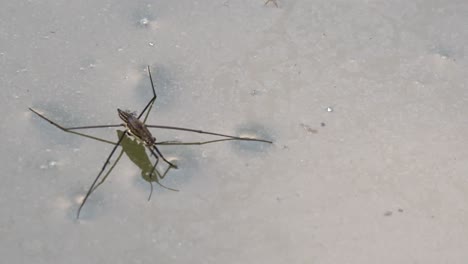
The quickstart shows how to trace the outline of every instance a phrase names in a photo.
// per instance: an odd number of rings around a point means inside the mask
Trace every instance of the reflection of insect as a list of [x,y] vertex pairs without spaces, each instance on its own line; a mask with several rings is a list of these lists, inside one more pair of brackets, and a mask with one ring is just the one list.
[[[156,145],[199,145],[232,140],[254,141],[268,143],[273,143],[267,140],[234,136],[211,132],[187,128],[170,126],[154,125],[149,125],[145,124],[151,109],[157,97],[154,86],[149,66],[148,71],[153,92],[153,96],[138,117],[136,114],[118,109],[119,116],[124,123],[116,125],[100,125],[73,127],[66,128],[52,121],[32,108],[28,108],[37,115],[51,124],[64,131],[114,145],[114,147],[107,158],[102,167],[85,196],[77,212],[78,219],[82,208],[91,194],[99,185],[103,183],[121,157],[122,151],[113,165],[104,176],[100,179],[116,150],[126,136],[132,136],[137,140],[143,143],[156,160],[149,173],[150,184],[154,173],[156,176],[155,182],[159,183],[158,176],[162,179],[170,168],[176,168],[178,167],[165,158]],[[155,128],[186,131],[223,137],[222,139],[196,142],[183,142],[173,141],[157,142],[155,136],[154,138],[148,128]],[[125,127],[125,131],[120,135],[117,143],[74,131],[73,130],[98,128],[121,127]],[[166,162],[169,166],[162,175],[156,168],[160,158]],[[142,122],[140,118],[147,112]],[[152,184],[151,189],[152,192]]]

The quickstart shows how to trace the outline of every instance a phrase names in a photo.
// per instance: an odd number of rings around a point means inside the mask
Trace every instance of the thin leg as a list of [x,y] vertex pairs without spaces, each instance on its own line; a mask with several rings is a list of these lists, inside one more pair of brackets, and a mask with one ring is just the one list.
[[168,171],[170,167],[169,165],[168,168],[162,176],[161,176],[156,167],[159,161],[159,159],[156,155],[156,161],[149,176],[150,180],[150,187],[151,185],[150,193],[148,199],[149,202],[151,198],[153,191],[153,183],[152,185],[153,177],[153,173],[156,173],[156,177],[155,182],[162,187],[169,190],[174,191],[180,191],[172,188],[170,188],[160,183],[158,179],[158,175],[163,179]]
[[82,208],[93,191],[95,186],[99,179],[102,174],[107,166],[111,158],[115,152],[117,148],[118,147],[125,136],[125,135],[126,130],[121,137],[119,139],[117,143],[114,147],[110,153],[103,166],[101,170],[93,182],[87,193],[82,202],[77,212],[77,219],[78,219]]
[[[163,179],[167,173],[172,167],[170,166],[166,169],[163,175],[161,175],[157,169],[157,165],[159,161],[159,158],[153,150],[154,149],[149,148],[153,156],[155,156],[156,160],[155,164],[154,165],[150,174],[150,180],[152,180],[152,177],[153,173],[156,173],[156,178],[155,180],[157,184],[166,189],[173,191],[180,191],[166,186],[165,186],[159,182],[158,177],[159,175],[161,179]],[[149,201],[151,197],[151,192],[148,200]]]
[[[160,186],[165,189],[172,191],[178,192],[179,190],[172,188],[166,186],[161,183],[160,183],[158,179],[155,179],[155,182]],[[172,167],[168,166],[168,167],[165,171],[163,175],[161,175],[159,174],[161,173],[157,172],[157,169],[155,170],[156,174],[157,174],[161,176],[159,177],[162,179],[164,178],[167,173]],[[151,196],[150,194],[150,198],[149,196],[148,201],[150,200]]]
[[[79,129],[77,128],[67,128],[63,127],[60,125],[49,119],[43,115],[31,108],[28,109],[54,126],[65,132],[69,133],[88,138],[102,142],[114,145],[116,145],[116,143],[103,139],[99,138],[89,135],[72,131],[69,130],[75,129]],[[112,127],[115,125],[110,125],[112,126],[103,126],[83,127],[85,128],[106,127]]]
[[143,124],[145,124],[149,115],[150,112],[154,104],[154,100],[153,102],[148,109],[148,111],[147,111],[144,119],[143,120]]
[[[156,172],[157,175],[159,175],[161,180],[164,179],[164,178],[168,172],[172,167],[168,165],[165,171],[162,175],[155,169],[154,172]],[[159,181],[156,177],[156,183],[162,187],[168,190],[178,192],[179,190],[172,188],[166,186],[159,182]],[[148,199],[148,201],[149,201],[151,197],[151,193],[150,196]]]
[[110,125],[99,125],[87,126],[73,127],[65,128],[68,130],[74,130],[85,129],[102,128],[120,127],[125,126],[122,124],[114,124]]
[[[153,81],[149,65],[147,66],[148,72],[150,79],[151,84],[153,93],[153,97],[148,103],[138,117],[138,119],[140,119],[148,108],[149,107],[153,104],[157,97],[155,90]],[[145,119],[146,121],[146,118]]]
[[213,143],[226,141],[239,140],[239,139],[232,138],[228,138],[226,139],[222,139],[205,141],[195,142],[190,142],[172,141],[165,141],[154,143],[157,145],[201,145]]
[[[172,167],[170,166],[168,166],[165,171],[161,176],[160,174],[160,179],[164,179],[166,175]],[[170,188],[170,190],[176,191],[180,191],[175,189]]]
[[[153,177],[152,177],[154,172],[156,169],[157,163],[158,165],[159,160],[158,156],[155,156],[156,160],[149,175],[150,182],[151,188],[150,193],[148,197],[148,201],[150,201],[153,191],[153,187],[152,180],[153,182]],[[156,177],[157,179],[157,174]]]
[[[154,149],[164,161],[172,167],[176,169],[178,168],[178,167],[170,162],[166,159],[165,158],[156,146],[155,144],[153,147]],[[152,150],[152,152],[154,156],[154,152]]]
[[108,170],[106,174],[98,184],[93,188],[92,192],[94,192],[107,178],[113,170],[122,156],[124,152],[123,148],[114,162],[110,169]]
[[[143,121],[143,124],[145,124],[150,113],[156,99],[156,94],[154,90],[153,82],[152,81],[151,75],[150,73],[150,77],[153,90],[154,95],[154,99],[151,103],[146,113],[145,117]],[[148,69],[149,71],[149,68]]]
[[148,197],[148,200],[149,202],[152,196],[153,191],[153,187],[152,180],[148,183],[150,183],[150,193]]
[[256,141],[268,143],[273,143],[272,141],[260,139],[241,137],[233,136],[229,135],[212,132],[187,128],[170,126],[154,125],[146,125],[147,127],[152,128],[156,128],[174,130],[178,130],[190,132],[194,132],[196,133],[213,135],[218,136],[225,137],[237,140],[254,141]]

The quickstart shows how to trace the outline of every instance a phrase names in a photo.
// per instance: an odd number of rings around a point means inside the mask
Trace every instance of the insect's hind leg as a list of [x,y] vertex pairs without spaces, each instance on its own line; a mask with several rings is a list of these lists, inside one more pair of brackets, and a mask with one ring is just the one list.
[[119,154],[117,158],[115,160],[113,164],[109,169],[105,175],[100,182],[95,185],[92,191],[93,192],[102,184],[104,183],[107,178],[113,170],[123,155],[124,151],[123,149],[122,149]]
[[98,181],[108,164],[113,155],[125,136],[125,135],[126,130],[121,137],[119,139],[117,143],[112,150],[104,163],[102,168],[94,180],[92,184],[79,207],[78,211],[77,212],[77,219],[79,218],[81,210],[89,197],[95,189],[95,187]]

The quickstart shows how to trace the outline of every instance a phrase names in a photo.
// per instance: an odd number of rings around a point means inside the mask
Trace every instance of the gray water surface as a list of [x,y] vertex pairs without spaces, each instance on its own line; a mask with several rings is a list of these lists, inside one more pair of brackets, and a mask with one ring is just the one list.
[[[218,1],[3,1],[0,11],[0,104],[2,115],[0,126],[2,172],[0,190],[0,256],[5,263],[395,263],[465,263],[468,258],[468,182],[468,141],[467,42],[468,4],[463,1],[327,1],[281,0],[264,5],[264,0]],[[32,107],[63,126],[120,124],[116,108],[140,112],[152,96],[146,65],[151,66],[158,97],[147,123],[189,127],[228,134],[254,136],[274,140],[272,145],[249,142],[229,142],[198,146],[162,146],[160,150],[180,167],[170,171],[161,183],[180,192],[169,191],[155,184],[152,199],[148,203],[149,185],[141,173],[144,166],[123,155],[113,172],[87,202],[78,221],[75,216],[80,203],[113,146],[65,133],[34,115],[27,107]],[[158,140],[198,141],[212,137],[178,131],[152,130]],[[111,141],[119,139],[115,128],[86,131]]]

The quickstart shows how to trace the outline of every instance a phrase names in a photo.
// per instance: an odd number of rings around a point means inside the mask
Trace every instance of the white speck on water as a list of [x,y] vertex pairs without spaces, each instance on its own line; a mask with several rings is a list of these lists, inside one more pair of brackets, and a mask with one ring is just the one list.
[[55,161],[50,161],[46,164],[44,164],[40,165],[40,169],[48,169],[56,167],[58,163]]
[[327,107],[326,110],[328,112],[332,112],[335,110],[331,107]]
[[153,42],[149,42],[149,44],[148,42],[149,46],[153,47],[154,45],[155,47],[155,43]]
[[149,20],[149,19],[145,17],[146,18],[143,18],[139,20],[139,24],[142,26],[144,26],[148,25],[150,21]]

